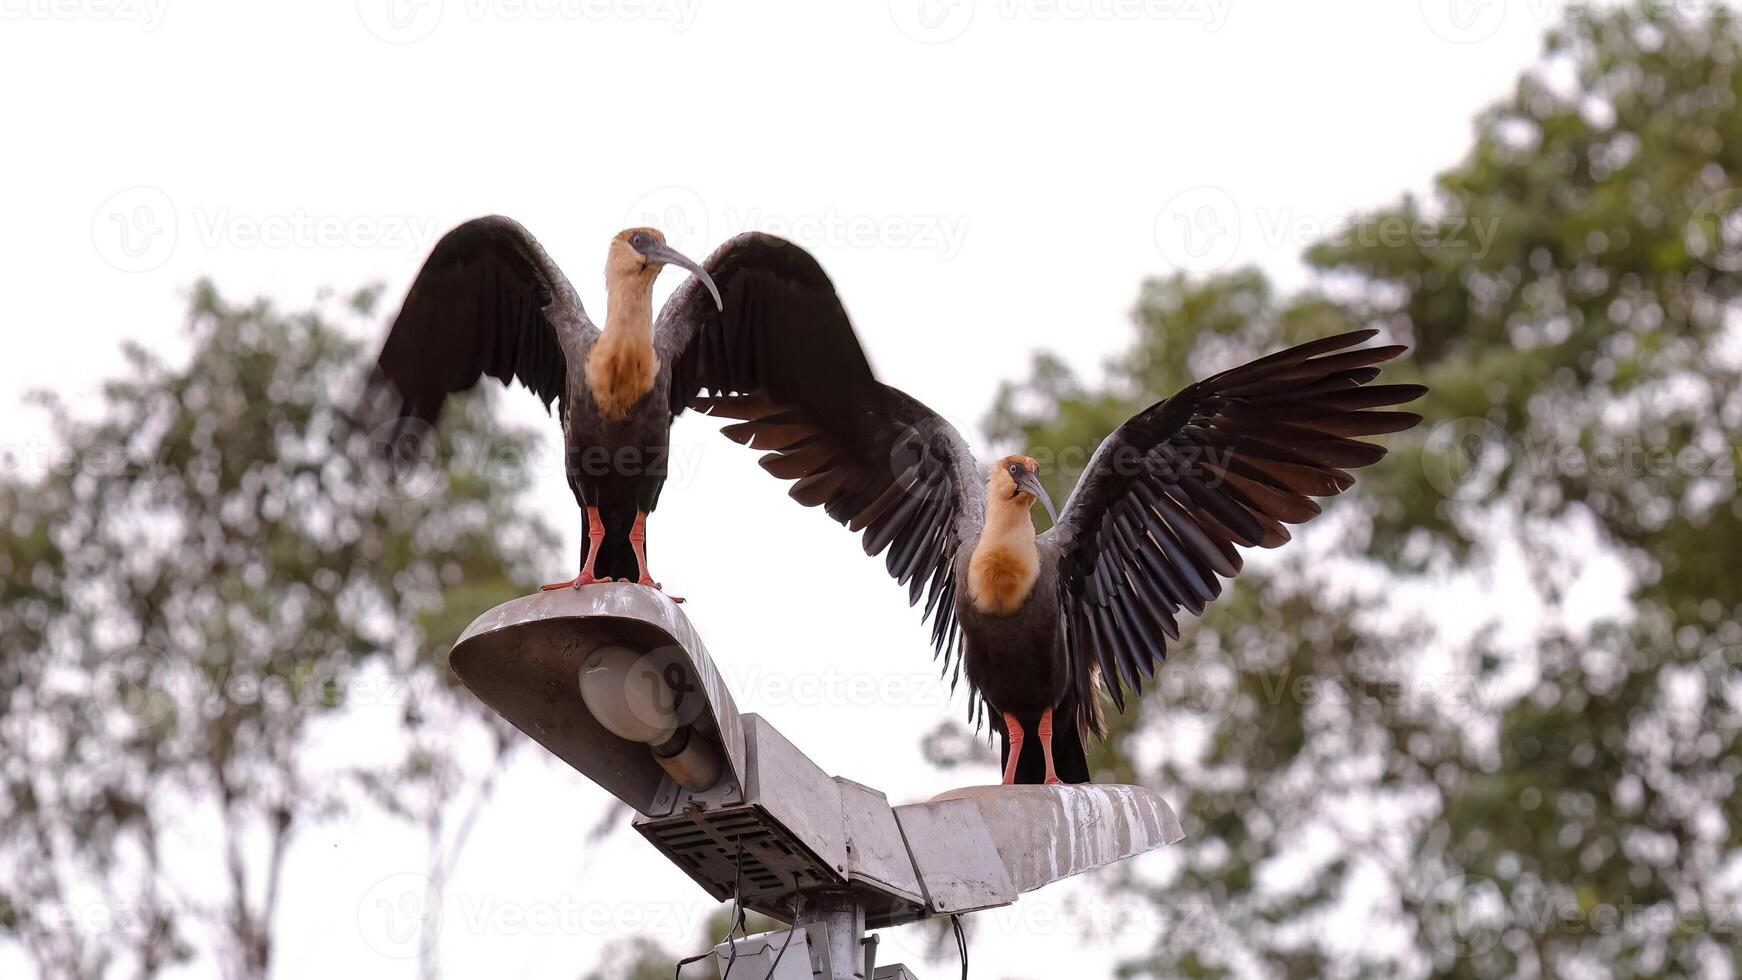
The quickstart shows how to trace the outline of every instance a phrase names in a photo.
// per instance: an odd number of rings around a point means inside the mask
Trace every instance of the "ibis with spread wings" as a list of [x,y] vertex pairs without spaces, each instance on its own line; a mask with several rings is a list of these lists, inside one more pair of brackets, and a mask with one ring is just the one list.
[[[847,408],[832,395],[835,384],[864,385],[871,375],[862,358],[842,375],[823,377],[811,370],[813,302],[839,308],[832,289],[814,290],[821,273],[806,251],[780,238],[755,233],[736,236],[700,265],[670,247],[655,228],[631,228],[610,242],[605,269],[606,313],[602,330],[589,318],[573,286],[528,231],[510,218],[491,216],[464,222],[442,237],[418,274],[388,333],[372,372],[365,410],[389,449],[403,443],[406,430],[433,427],[448,396],[471,388],[487,375],[507,385],[519,381],[549,406],[557,403],[564,434],[566,475],[584,516],[580,574],[546,590],[620,579],[658,588],[647,567],[646,517],[656,506],[668,472],[669,428],[691,400],[703,392],[758,393],[781,400],[832,427],[843,427]],[[670,263],[693,273],[653,317],[652,286],[660,270]]]
[[1139,695],[1178,636],[1181,613],[1200,614],[1242,566],[1241,547],[1276,547],[1290,539],[1289,525],[1304,523],[1321,512],[1313,498],[1337,495],[1355,482],[1348,470],[1375,463],[1386,449],[1359,438],[1410,429],[1421,416],[1393,408],[1425,393],[1419,384],[1371,384],[1402,346],[1363,346],[1377,331],[1356,331],[1291,347],[1201,380],[1137,413],[1103,440],[1048,531],[1037,534],[1030,512],[1036,501],[1053,513],[1035,459],[1004,457],[983,476],[961,436],[938,415],[905,393],[872,380],[844,314],[836,304],[819,304],[831,314],[812,328],[829,338],[812,370],[836,376],[835,397],[858,408],[851,417],[818,417],[767,392],[696,399],[698,408],[737,420],[725,434],[767,452],[760,465],[779,478],[796,481],[789,494],[862,534],[866,553],[885,556],[887,571],[908,589],[910,605],[924,598],[936,650],[965,675],[1002,740],[1003,782],[1089,782],[1085,740],[1105,736],[1099,689],[1123,711],[1126,690]]

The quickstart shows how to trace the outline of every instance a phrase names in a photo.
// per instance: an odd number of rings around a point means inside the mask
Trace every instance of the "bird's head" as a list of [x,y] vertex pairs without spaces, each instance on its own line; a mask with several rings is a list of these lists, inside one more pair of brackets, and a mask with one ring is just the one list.
[[1055,524],[1058,515],[1038,475],[1038,463],[1033,458],[1022,455],[1011,455],[1000,460],[992,469],[988,479],[988,497],[994,501],[1012,501],[1018,504],[1025,510],[1032,507],[1035,501],[1040,501]]
[[608,256],[606,273],[608,282],[639,282],[649,286],[660,269],[667,264],[675,264],[692,272],[709,291],[717,307],[723,310],[723,303],[718,289],[708,273],[703,267],[666,244],[663,235],[654,228],[631,228],[621,232],[613,239]]

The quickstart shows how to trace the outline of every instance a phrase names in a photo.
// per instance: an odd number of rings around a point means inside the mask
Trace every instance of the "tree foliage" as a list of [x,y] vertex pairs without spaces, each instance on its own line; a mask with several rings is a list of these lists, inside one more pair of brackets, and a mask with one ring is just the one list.
[[[1695,19],[1651,7],[1573,14],[1549,36],[1542,62],[1479,121],[1470,157],[1439,177],[1432,201],[1407,200],[1351,218],[1347,232],[1308,251],[1321,288],[1283,298],[1254,270],[1146,282],[1137,307],[1134,348],[1110,364],[1105,387],[1080,381],[1048,357],[1002,395],[988,427],[999,439],[1075,459],[1133,410],[1205,373],[1300,339],[1371,324],[1414,349],[1395,379],[1429,383],[1421,430],[1389,440],[1393,453],[1293,545],[1253,565],[1176,648],[1154,694],[1125,718],[1096,764],[1109,777],[1156,785],[1182,805],[1189,838],[1155,873],[1121,878],[1114,889],[1155,904],[1171,923],[1130,976],[1730,976],[1739,968],[1738,666],[1742,664],[1742,506],[1733,465],[1742,425],[1742,336],[1737,317],[1742,211],[1742,28],[1723,10]],[[1592,610],[1584,570],[1615,564],[1625,600]],[[1077,475],[1061,467],[1052,490],[1065,491]]]
[[0,943],[15,940],[44,977],[151,976],[179,962],[233,977],[264,977],[272,960],[274,913],[287,851],[299,832],[371,805],[439,829],[449,796],[464,777],[453,756],[468,727],[501,754],[507,735],[466,697],[453,697],[445,647],[477,611],[529,588],[532,561],[549,553],[550,534],[526,509],[517,461],[527,459],[527,435],[494,424],[488,406],[474,399],[443,422],[441,445],[471,447],[433,466],[394,470],[378,466],[339,408],[360,377],[361,351],[335,320],[366,313],[370,297],[361,293],[348,308],[285,313],[263,302],[233,307],[202,283],[190,304],[187,362],[173,366],[138,345],[127,348],[127,374],[108,383],[91,406],[42,398],[58,433],[53,457],[18,461],[0,484]]

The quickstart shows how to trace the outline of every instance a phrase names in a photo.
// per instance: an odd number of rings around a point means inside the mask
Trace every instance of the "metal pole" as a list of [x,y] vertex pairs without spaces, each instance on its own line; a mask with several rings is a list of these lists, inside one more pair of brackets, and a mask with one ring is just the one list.
[[865,931],[865,910],[861,899],[846,891],[806,891],[803,895],[803,908],[793,926],[798,929],[813,924],[820,927],[826,935],[829,970],[828,980],[865,980],[863,943]]

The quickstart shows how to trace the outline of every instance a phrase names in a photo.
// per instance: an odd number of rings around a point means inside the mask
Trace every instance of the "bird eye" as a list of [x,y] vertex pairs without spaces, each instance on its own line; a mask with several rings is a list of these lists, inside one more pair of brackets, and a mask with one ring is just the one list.
[[637,232],[631,236],[630,244],[638,250],[646,247],[651,241],[650,236],[644,232]]
[[1020,475],[1021,467],[1017,464],[1012,463],[1008,468],[1009,472],[1012,477],[1016,477]]

